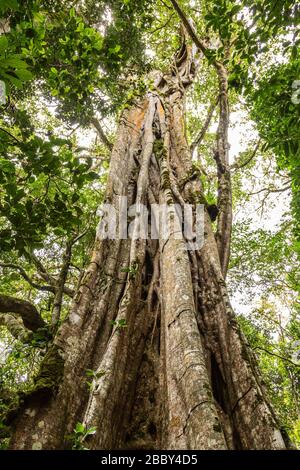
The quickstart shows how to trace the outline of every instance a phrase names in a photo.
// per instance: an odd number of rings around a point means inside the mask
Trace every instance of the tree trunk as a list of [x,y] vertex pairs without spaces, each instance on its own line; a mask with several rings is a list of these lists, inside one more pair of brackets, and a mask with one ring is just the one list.
[[[86,446],[92,449],[276,449],[286,448],[276,420],[266,399],[253,356],[240,332],[229,301],[223,274],[227,259],[221,266],[218,248],[209,217],[205,210],[204,246],[196,251],[187,251],[185,236],[154,239],[131,239],[96,240],[92,260],[79,285],[69,317],[60,328],[43,362],[37,382],[40,386],[35,392],[27,396],[12,425],[11,449],[62,449],[71,447],[65,436],[71,434],[77,422],[81,422],[87,427],[96,426],[97,432],[87,438]],[[193,171],[191,153],[185,137],[184,110],[185,89],[192,83],[197,65],[191,49],[183,44],[170,73],[159,78],[155,90],[123,113],[112,154],[106,201],[119,210],[119,196],[126,196],[129,204],[145,205],[166,203],[168,220],[177,219],[173,204],[204,202],[200,182]],[[92,386],[87,387],[86,369],[95,370]],[[40,384],[45,377],[50,380],[51,387]],[[138,230],[137,220],[132,227],[134,232]],[[53,367],[57,360],[60,366]]]

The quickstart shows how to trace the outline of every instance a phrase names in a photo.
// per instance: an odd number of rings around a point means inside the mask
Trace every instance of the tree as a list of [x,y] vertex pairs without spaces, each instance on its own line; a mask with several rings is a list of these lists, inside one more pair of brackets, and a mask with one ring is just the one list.
[[[103,448],[240,449],[282,449],[290,446],[289,440],[282,430],[268,398],[255,357],[232,310],[225,281],[229,263],[232,222],[232,186],[228,152],[229,96],[234,72],[242,80],[241,62],[236,58],[246,39],[250,49],[251,43],[243,23],[235,19],[242,6],[233,2],[208,2],[199,17],[195,15],[196,27],[189,18],[184,7],[174,0],[166,8],[180,18],[180,32],[176,35],[177,49],[168,66],[157,72],[145,93],[133,94],[123,107],[110,159],[110,168],[104,200],[118,212],[120,196],[127,196],[128,206],[135,205],[136,211],[132,232],[138,231],[140,205],[166,204],[169,225],[179,220],[173,204],[204,204],[204,244],[200,249],[188,251],[185,236],[151,239],[101,239],[97,233],[90,262],[79,280],[69,313],[62,322],[60,311],[71,258],[71,247],[82,235],[67,228],[74,237],[67,239],[63,266],[56,280],[48,275],[47,286],[54,290],[51,335],[32,388],[21,396],[17,407],[8,418],[12,430],[11,449],[60,449],[72,446],[67,437],[73,434],[73,448],[85,445],[91,449]],[[201,168],[194,163],[185,128],[186,97],[196,80],[199,69],[205,60],[213,71],[218,87],[218,127],[213,148],[213,157],[217,174],[217,217],[215,234],[211,206],[207,201],[201,181]],[[35,329],[36,312],[31,305],[21,315],[25,328]],[[4,296],[0,312],[20,313],[20,304]],[[46,280],[45,272],[32,253],[26,253]],[[99,134],[105,146],[110,150],[112,144],[100,130]],[[72,101],[65,100],[66,86],[61,92],[63,105],[72,106]],[[202,39],[204,27],[213,37]],[[212,39],[219,41],[217,49],[211,46]],[[114,45],[113,54],[121,50]],[[89,118],[96,128],[99,124]],[[246,58],[256,53],[256,48]]]

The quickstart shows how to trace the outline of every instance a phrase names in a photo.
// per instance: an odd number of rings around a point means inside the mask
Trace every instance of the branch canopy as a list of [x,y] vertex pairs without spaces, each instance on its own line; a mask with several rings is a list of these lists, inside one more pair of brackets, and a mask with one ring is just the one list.
[[35,331],[39,328],[45,327],[46,325],[35,306],[31,302],[13,297],[0,294],[0,313],[15,313],[20,315],[24,324],[24,326],[30,330]]

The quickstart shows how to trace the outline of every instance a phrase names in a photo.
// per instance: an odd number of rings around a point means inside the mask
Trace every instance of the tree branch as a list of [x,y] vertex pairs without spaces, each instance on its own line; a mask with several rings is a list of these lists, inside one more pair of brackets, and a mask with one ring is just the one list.
[[100,123],[98,119],[94,117],[91,120],[92,125],[94,126],[97,131],[100,138],[100,139],[105,146],[111,151],[113,147],[113,145],[109,140],[104,132]]
[[232,225],[232,201],[231,174],[229,164],[229,145],[228,140],[229,118],[228,82],[228,75],[226,67],[219,63],[216,66],[219,84],[219,103],[220,109],[219,122],[217,134],[217,149],[215,153],[215,158],[217,166],[218,180],[218,200],[217,204],[219,211],[216,238],[220,259],[221,267],[224,278],[226,277],[230,255],[230,249]]
[[168,9],[171,10],[169,9],[173,8],[168,5],[167,4],[164,0],[160,0],[163,5]]
[[19,140],[13,135],[8,131],[6,129],[2,128],[0,128],[0,130],[7,134],[8,135],[12,138],[18,143],[20,144],[22,142]]
[[[45,281],[49,283],[49,285],[42,285],[33,281],[26,272],[22,266],[12,263],[0,263],[0,267],[7,268],[15,269],[19,271],[20,275],[34,288],[41,291],[48,292],[55,294],[57,281],[54,277],[50,275],[37,257],[34,253],[30,253],[26,252],[35,265],[37,269],[39,274]],[[72,298],[74,295],[74,291],[65,285],[64,290],[65,294]]]
[[53,307],[52,311],[51,320],[52,327],[55,329],[59,323],[63,298],[63,295],[65,291],[65,285],[67,278],[71,261],[72,253],[72,249],[73,245],[77,243],[87,232],[86,229],[84,232],[78,235],[67,241],[65,251],[63,257],[63,262],[56,285],[56,291],[54,299]]
[[176,0],[170,0],[174,8],[181,20],[189,35],[193,41],[200,51],[202,51],[205,56],[207,49],[205,42],[200,39],[197,35],[193,27],[190,23],[188,19]]
[[45,291],[55,293],[55,289],[53,286],[49,285],[42,285],[35,282],[30,278],[24,269],[24,268],[19,265],[12,263],[0,263],[0,267],[5,268],[9,268],[18,270],[20,274],[30,285],[36,289],[43,291]]
[[7,313],[5,314],[0,314],[0,326],[3,326],[7,328],[7,329],[14,338],[24,343],[30,343],[32,339],[33,335],[33,332],[25,328],[23,323],[21,319],[16,318],[13,314]]
[[45,327],[46,325],[45,321],[43,320],[35,306],[31,302],[13,297],[0,294],[0,313],[14,313],[19,314],[22,319],[24,326],[30,330],[35,331],[39,328]]
[[214,112],[219,101],[219,96],[216,101],[211,104],[208,110],[207,116],[202,128],[201,129],[195,139],[192,143],[190,147],[190,149],[193,155],[194,150],[199,146],[205,135],[207,131],[211,121]]
[[[228,103],[228,74],[225,66],[220,62],[216,60],[213,63],[217,73],[219,82],[219,92],[220,114],[219,125],[217,135],[217,150],[215,154],[215,158],[218,170],[218,207],[219,211],[217,232],[216,237],[222,272],[225,279],[230,255],[230,248],[232,224],[232,204],[231,181],[231,177],[229,165],[228,150],[229,104]],[[174,8],[181,20],[187,32],[194,43],[201,52],[206,56],[208,47],[205,42],[199,38],[193,26],[179,5],[176,0],[170,0]]]
[[68,273],[71,259],[72,251],[72,244],[69,240],[67,243],[65,252],[63,256],[63,264],[59,274],[59,277],[57,283],[57,288],[56,293],[54,299],[52,312],[51,317],[51,323],[52,327],[56,328],[60,319],[60,316],[63,298],[64,288]]
[[150,32],[151,35],[160,30],[163,29],[169,24],[175,13],[173,12],[167,20],[167,21],[162,24],[158,27],[151,31]]
[[258,346],[254,347],[252,347],[253,350],[258,349],[263,351],[270,355],[278,358],[284,361],[291,363],[293,366],[300,367],[300,364],[297,364],[293,362],[293,361],[286,357],[280,355],[276,353],[270,351],[262,347]]
[[242,163],[238,163],[238,161],[232,165],[231,166],[230,168],[233,170],[239,170],[243,168],[249,164],[255,157],[259,148],[261,141],[261,139],[259,139],[255,146],[255,147],[249,158],[244,162]]
[[32,251],[33,252],[28,252],[28,255],[33,263],[34,263],[41,277],[52,286],[56,285],[55,284],[55,280],[47,271],[43,264],[41,263],[40,259],[36,256],[34,252]]
[[256,195],[266,191],[269,193],[267,194],[273,193],[277,193],[286,191],[292,188],[291,187],[290,185],[289,185],[282,188],[275,189],[269,188],[263,188],[255,192],[249,193],[247,194],[250,195]]

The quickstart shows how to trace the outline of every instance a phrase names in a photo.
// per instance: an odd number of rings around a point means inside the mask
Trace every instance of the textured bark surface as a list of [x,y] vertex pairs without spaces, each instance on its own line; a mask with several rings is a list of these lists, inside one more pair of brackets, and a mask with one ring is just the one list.
[[41,317],[35,306],[30,302],[25,300],[1,294],[0,297],[0,317],[2,313],[11,313],[18,314],[22,320],[25,327],[32,331],[35,331],[39,328],[45,327],[45,322]]
[[[61,449],[71,447],[66,437],[79,421],[87,427],[96,426],[97,431],[85,444],[92,449],[279,449],[285,446],[274,415],[265,397],[254,359],[237,325],[227,293],[224,278],[224,265],[218,244],[213,233],[209,216],[205,213],[204,246],[196,251],[187,251],[184,236],[155,240],[96,240],[92,259],[78,287],[71,312],[54,339],[52,352],[59,362],[63,359],[64,365],[55,379],[56,387],[47,393],[29,395],[13,423],[12,449]],[[155,90],[123,114],[112,153],[106,200],[120,211],[118,196],[128,196],[128,205],[139,204],[167,203],[168,219],[177,221],[172,204],[195,203],[204,201],[200,181],[193,172],[191,153],[185,137],[184,112],[185,89],[192,83],[197,66],[192,50],[184,43],[169,74],[158,78]],[[91,389],[86,386],[86,369],[96,371]],[[126,320],[127,328],[118,328],[112,321]],[[139,230],[136,222],[132,231]]]

